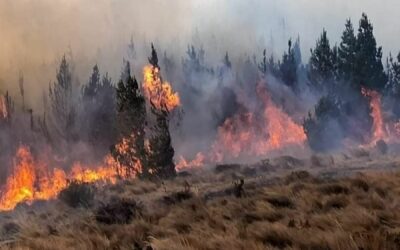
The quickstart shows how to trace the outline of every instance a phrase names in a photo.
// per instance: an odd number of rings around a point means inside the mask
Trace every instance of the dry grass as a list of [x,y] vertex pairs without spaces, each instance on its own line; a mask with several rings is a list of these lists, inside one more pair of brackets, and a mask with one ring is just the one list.
[[[96,191],[96,203],[91,208],[71,208],[58,200],[19,207],[13,212],[0,214],[0,249],[183,249],[356,249],[400,249],[400,174],[396,172],[377,173],[368,171],[364,174],[348,173],[350,167],[344,167],[348,164],[357,169],[362,160],[353,159],[342,164],[335,159],[335,169],[326,169],[321,162],[333,162],[329,156],[326,161],[321,156],[312,158],[307,162],[289,158],[280,158],[274,162],[292,170],[298,164],[310,171],[278,172],[279,167],[271,161],[266,161],[250,166],[227,165],[217,169],[194,171],[187,176],[163,183],[154,183],[137,180],[124,181],[112,186],[103,186]],[[125,214],[124,205],[127,201],[140,203],[140,211],[130,211],[123,221],[115,220],[115,224],[96,221],[96,214],[100,208],[107,208],[107,215],[115,210]],[[240,177],[244,179],[243,195],[237,197],[231,192]],[[398,165],[397,162],[381,159],[383,165],[387,166]],[[374,169],[377,163],[365,161]],[[259,164],[272,164],[269,170]]]

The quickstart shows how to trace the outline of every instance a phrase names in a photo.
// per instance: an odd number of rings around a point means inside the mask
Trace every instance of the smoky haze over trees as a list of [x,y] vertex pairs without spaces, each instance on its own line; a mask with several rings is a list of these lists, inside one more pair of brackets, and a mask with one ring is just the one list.
[[[344,139],[349,138],[358,143],[366,142],[365,135],[370,135],[372,123],[369,101],[362,93],[362,87],[382,93],[385,108],[392,120],[398,120],[400,116],[398,105],[400,93],[400,56],[389,56],[384,64],[383,50],[375,38],[375,29],[365,13],[361,18],[355,26],[349,18],[338,25],[344,28],[339,44],[331,43],[329,30],[321,28],[321,35],[317,37],[309,59],[302,58],[302,33],[294,39],[288,39],[287,46],[282,53],[268,49],[255,49],[249,54],[227,48],[218,56],[212,55],[202,46],[189,44],[183,56],[151,45],[151,53],[148,59],[154,80],[168,79],[180,95],[183,112],[172,112],[165,104],[157,105],[151,100],[146,99],[143,92],[140,56],[148,52],[135,44],[135,36],[126,46],[128,56],[112,63],[122,66],[122,71],[117,83],[110,78],[105,68],[94,65],[91,72],[87,72],[88,77],[81,83],[75,72],[74,58],[68,54],[62,57],[55,75],[44,98],[43,113],[30,109],[25,101],[29,94],[24,88],[24,82],[30,82],[26,76],[20,81],[20,96],[3,95],[0,138],[1,149],[12,142],[11,148],[21,143],[46,145],[56,156],[54,161],[63,162],[75,159],[93,161],[110,152],[113,157],[123,168],[120,173],[126,175],[139,173],[143,177],[169,178],[175,176],[174,158],[179,154],[192,156],[197,152],[210,148],[219,128],[228,119],[241,112],[253,112],[256,120],[262,113],[259,103],[255,100],[257,84],[264,84],[274,103],[292,117],[297,124],[302,124],[308,139],[307,144],[312,150],[325,152],[342,148]],[[120,149],[121,143],[130,150]],[[208,57],[217,57],[216,62]],[[14,99],[18,103],[14,109]]]

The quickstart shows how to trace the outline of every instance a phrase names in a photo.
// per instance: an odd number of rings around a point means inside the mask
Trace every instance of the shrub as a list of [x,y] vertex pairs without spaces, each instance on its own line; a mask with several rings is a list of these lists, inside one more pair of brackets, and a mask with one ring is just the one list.
[[266,199],[267,201],[268,202],[275,207],[282,208],[293,208],[294,206],[293,202],[287,196],[281,195],[276,195],[269,197]]
[[74,208],[82,206],[83,207],[90,207],[94,201],[95,189],[93,185],[86,183],[82,183],[77,181],[73,181],[63,190],[62,190],[58,196],[58,198],[69,206]]
[[103,205],[98,208],[95,214],[96,221],[101,223],[108,224],[127,224],[134,218],[142,214],[142,205],[131,199],[127,199],[115,198],[108,203]]

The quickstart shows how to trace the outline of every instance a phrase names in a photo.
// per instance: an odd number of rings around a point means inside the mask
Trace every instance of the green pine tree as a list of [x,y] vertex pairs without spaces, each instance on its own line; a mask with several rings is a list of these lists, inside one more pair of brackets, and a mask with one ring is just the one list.
[[[137,163],[140,162],[142,166],[146,166],[145,134],[146,114],[145,99],[141,93],[136,79],[131,76],[129,60],[126,64],[118,83],[116,92],[118,129],[120,142],[112,148],[112,154],[114,158],[123,168],[125,174],[130,175],[138,174]],[[117,146],[122,144],[127,144],[127,150],[120,150]]]
[[324,29],[319,39],[317,40],[315,49],[311,49],[311,56],[309,61],[308,70],[308,76],[311,84],[315,89],[320,90],[328,90],[328,91],[332,89],[332,83],[334,79],[335,71],[335,52],[331,49],[327,33]]
[[355,73],[354,80],[360,87],[363,86],[371,89],[382,90],[387,82],[387,77],[384,71],[382,61],[382,47],[377,47],[376,39],[373,34],[373,27],[366,14],[364,12],[361,19],[359,23],[359,27],[357,36],[356,53]]
[[298,62],[296,57],[294,48],[292,46],[292,42],[290,39],[288,42],[288,51],[283,53],[282,61],[280,65],[279,66],[280,76],[283,82],[288,86],[294,89],[296,88],[297,78],[297,74]]
[[355,68],[356,62],[356,53],[357,39],[355,35],[354,30],[352,23],[349,18],[346,22],[344,31],[341,38],[342,39],[338,49],[338,76],[340,79],[350,83],[353,82]]

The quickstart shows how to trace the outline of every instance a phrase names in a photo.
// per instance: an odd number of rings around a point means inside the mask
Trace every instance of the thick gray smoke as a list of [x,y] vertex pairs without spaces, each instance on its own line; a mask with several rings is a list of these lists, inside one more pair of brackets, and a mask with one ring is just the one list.
[[[123,57],[129,58],[127,46],[132,37],[136,47],[136,60],[133,66],[136,75],[140,75],[142,65],[147,57],[149,42],[153,40],[162,51],[166,50],[178,60],[183,56],[188,43],[203,47],[207,52],[207,60],[217,62],[227,50],[233,58],[245,55],[251,56],[265,48],[271,53],[279,55],[286,48],[287,40],[300,34],[302,51],[307,52],[312,47],[322,28],[326,28],[333,43],[338,41],[346,18],[351,17],[356,23],[362,12],[367,12],[375,26],[377,40],[385,49],[384,53],[397,50],[395,38],[400,31],[400,27],[396,24],[398,13],[400,2],[395,0],[384,0],[379,3],[373,0],[335,1],[305,0],[272,0],[268,1],[258,0],[243,1],[239,0],[192,0],[188,1],[178,0],[161,1],[157,0],[88,0],[1,0],[0,5],[0,67],[1,91],[10,90],[16,94],[19,71],[24,73],[27,87],[30,94],[27,98],[30,105],[37,106],[42,92],[54,78],[56,68],[62,55],[67,54],[73,59],[77,76],[81,82],[85,82],[93,64],[98,63],[103,71],[108,71],[114,79],[118,78]],[[308,52],[303,54],[304,58],[308,58]]]

